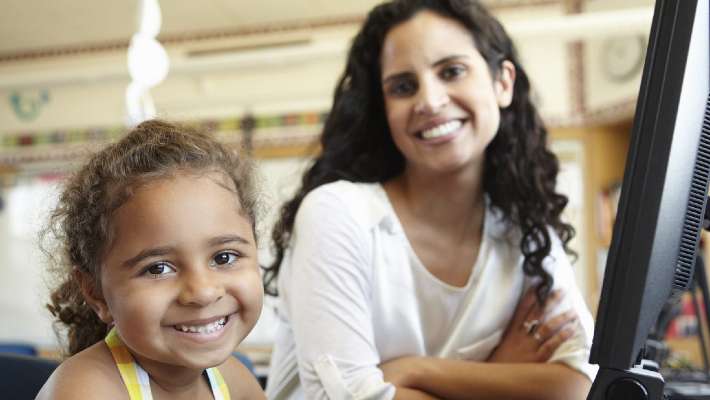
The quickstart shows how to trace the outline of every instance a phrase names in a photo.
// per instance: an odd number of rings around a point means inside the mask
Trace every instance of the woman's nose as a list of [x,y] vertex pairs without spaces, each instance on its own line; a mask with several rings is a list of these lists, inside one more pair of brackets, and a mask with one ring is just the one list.
[[224,287],[218,275],[213,271],[205,267],[197,271],[190,273],[184,274],[182,278],[182,286],[178,298],[178,302],[183,305],[196,306],[205,306],[214,303],[223,297],[225,292]]
[[438,113],[449,103],[450,99],[445,85],[435,79],[430,79],[421,81],[416,100],[415,109],[414,109],[416,113],[425,115]]

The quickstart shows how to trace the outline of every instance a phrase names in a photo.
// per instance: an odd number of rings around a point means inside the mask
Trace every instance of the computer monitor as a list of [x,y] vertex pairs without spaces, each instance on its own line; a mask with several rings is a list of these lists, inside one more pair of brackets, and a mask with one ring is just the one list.
[[632,137],[600,300],[590,361],[601,367],[587,399],[662,399],[663,382],[661,375],[642,364],[640,354],[651,328],[668,298],[686,289],[691,279],[703,221],[710,171],[710,114],[708,108],[708,96],[710,92],[710,17],[707,0],[657,0],[654,14],[633,127]]

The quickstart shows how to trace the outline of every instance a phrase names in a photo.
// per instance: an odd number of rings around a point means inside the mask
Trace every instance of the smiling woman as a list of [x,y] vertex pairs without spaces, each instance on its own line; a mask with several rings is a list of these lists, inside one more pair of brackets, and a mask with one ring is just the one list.
[[209,136],[159,121],[150,121],[141,124],[120,141],[97,154],[68,182],[53,213],[48,233],[59,239],[61,259],[57,260],[54,271],[59,282],[49,307],[58,320],[58,326],[67,328],[70,358],[63,362],[40,393],[39,398],[64,399],[106,398],[155,399],[259,398],[264,396],[253,376],[230,355],[253,327],[261,311],[263,297],[257,259],[254,212],[255,200],[246,163]]
[[[486,61],[473,45],[470,35],[462,24],[453,23],[433,12],[423,11],[418,17],[394,27],[387,35],[381,54],[384,101],[388,124],[394,143],[407,160],[407,168],[417,170],[421,168],[443,171],[447,168],[460,169],[468,162],[475,169],[482,169],[483,155],[486,148],[496,134],[500,120],[500,109],[510,105],[515,77],[515,68],[510,61],[503,61],[496,72],[496,76],[492,76]],[[411,37],[421,38],[416,43]]]
[[354,40],[321,137],[321,153],[304,176],[300,190],[285,204],[273,234],[277,258],[264,275],[267,292],[281,297],[280,319],[267,387],[270,399],[425,399],[429,398],[528,399],[584,399],[596,369],[587,363],[593,328],[591,316],[574,281],[566,247],[575,231],[560,218],[568,199],[555,191],[559,161],[546,147],[547,133],[530,98],[530,84],[503,26],[476,0],[393,0],[373,8]]

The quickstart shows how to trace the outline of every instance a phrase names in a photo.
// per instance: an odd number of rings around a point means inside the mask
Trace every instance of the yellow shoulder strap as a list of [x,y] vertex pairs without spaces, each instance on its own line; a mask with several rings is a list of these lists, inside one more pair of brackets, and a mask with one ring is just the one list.
[[229,400],[231,399],[228,387],[223,377],[219,371],[215,366],[214,368],[209,368],[206,370],[210,384],[215,400]]
[[113,327],[109,332],[105,339],[106,344],[111,352],[125,386],[129,394],[130,400],[152,400],[152,394],[150,390],[150,384],[148,375],[135,361]]

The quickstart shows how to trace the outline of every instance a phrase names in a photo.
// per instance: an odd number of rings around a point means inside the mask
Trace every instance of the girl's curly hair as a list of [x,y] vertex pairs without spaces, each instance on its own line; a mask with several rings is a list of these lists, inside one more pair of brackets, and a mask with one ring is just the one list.
[[528,77],[521,66],[512,41],[499,22],[477,0],[394,0],[375,7],[368,15],[349,52],[345,69],[335,88],[333,105],[325,124],[320,140],[322,151],[304,175],[301,186],[293,198],[284,204],[272,234],[277,259],[264,272],[264,285],[266,293],[277,296],[276,280],[281,262],[290,239],[297,210],[306,194],[321,185],[341,179],[357,182],[383,182],[403,173],[405,160],[393,142],[387,122],[381,85],[380,54],[386,34],[395,26],[406,21],[422,10],[428,10],[459,22],[470,32],[473,42],[486,61],[493,76],[498,76],[502,61],[507,60],[515,65],[516,75],[512,104],[501,111],[501,120],[498,132],[486,150],[483,181],[483,189],[508,222],[519,227],[522,234],[520,248],[524,256],[523,269],[528,276],[540,277],[537,294],[540,303],[546,298],[552,286],[552,277],[543,267],[543,261],[550,253],[552,242],[548,226],[558,234],[566,251],[573,254],[567,245],[574,235],[574,228],[560,219],[568,199],[555,191],[559,164],[556,156],[547,149],[547,132],[532,102]]
[[158,120],[152,120],[140,124],[118,142],[93,155],[87,163],[66,182],[56,207],[50,215],[48,227],[43,231],[43,249],[51,261],[50,272],[55,283],[48,308],[55,318],[55,331],[60,338],[66,330],[68,355],[72,355],[103,339],[108,328],[84,300],[78,275],[82,273],[91,279],[96,289],[100,290],[100,274],[104,252],[112,241],[112,213],[129,199],[136,188],[153,180],[168,178],[178,172],[199,173],[217,171],[225,174],[233,184],[242,210],[255,229],[256,194],[252,187],[250,163],[206,134]]

